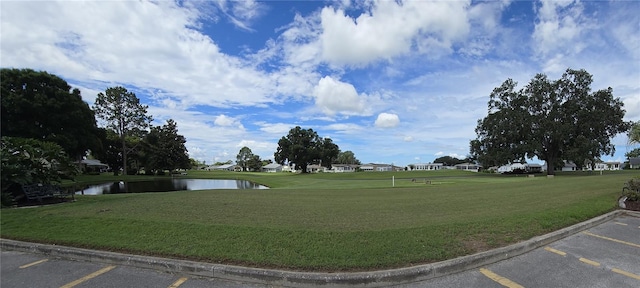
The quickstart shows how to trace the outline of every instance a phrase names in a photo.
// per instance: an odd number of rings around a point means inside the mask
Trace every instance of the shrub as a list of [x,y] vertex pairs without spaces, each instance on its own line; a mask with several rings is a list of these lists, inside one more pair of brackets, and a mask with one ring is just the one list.
[[640,178],[633,178],[628,181],[623,189],[623,196],[626,196],[628,201],[640,201]]

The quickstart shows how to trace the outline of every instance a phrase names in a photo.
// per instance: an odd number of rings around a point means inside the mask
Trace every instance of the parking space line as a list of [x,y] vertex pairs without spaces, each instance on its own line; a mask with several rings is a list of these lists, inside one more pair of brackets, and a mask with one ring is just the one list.
[[584,258],[579,258],[579,262],[580,261],[587,264],[595,266],[600,266],[600,263]]
[[583,233],[587,235],[615,242],[631,246],[635,247],[640,248],[640,244],[637,244],[620,240],[599,235],[591,233],[587,231],[585,231],[581,233]]
[[167,288],[176,288],[183,284],[184,282],[188,280],[188,278],[187,277],[183,277],[181,278],[176,281],[170,286]]
[[640,280],[640,275],[638,275],[628,272],[615,268],[614,267],[611,271],[616,273],[630,277],[635,279]]
[[489,270],[484,268],[479,268],[480,272],[487,277],[496,282],[506,287],[511,288],[524,288],[524,287],[512,281],[511,280],[501,276]]
[[96,277],[109,271],[117,267],[115,266],[109,266],[87,275],[81,278],[69,283],[62,286],[59,288],[70,288],[75,286],[81,283]]
[[613,222],[618,225],[627,226],[628,224],[620,222]]
[[44,259],[37,261],[27,264],[26,264],[18,267],[21,269],[27,268],[32,266],[40,264],[45,262],[49,260],[47,259]]
[[566,253],[559,250],[554,249],[550,247],[545,247],[544,249],[547,251],[563,256],[566,256]]

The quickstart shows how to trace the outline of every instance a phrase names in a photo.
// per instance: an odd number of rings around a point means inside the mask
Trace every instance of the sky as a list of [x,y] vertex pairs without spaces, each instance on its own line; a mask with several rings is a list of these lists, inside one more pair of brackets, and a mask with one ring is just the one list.
[[[393,1],[389,0],[343,1],[67,1],[2,1],[0,5],[0,66],[4,68],[30,68],[55,74],[81,90],[83,99],[92,106],[97,94],[110,87],[123,86],[138,96],[154,118],[154,125],[163,125],[169,118],[177,121],[178,133],[185,136],[190,157],[210,164],[234,159],[244,145],[264,159],[272,159],[279,139],[295,126],[314,130],[322,137],[328,137],[344,151],[351,150],[361,162],[403,165],[432,162],[439,156],[466,157],[469,153],[469,141],[476,138],[475,129],[478,120],[487,115],[487,103],[492,90],[511,77],[522,87],[538,73],[544,73],[552,79],[558,79],[567,68],[584,69],[593,75],[592,91],[613,87],[613,94],[624,102],[625,121],[640,121],[640,1]],[[602,156],[603,160],[623,161],[626,152],[636,147],[627,145],[627,135],[619,135],[611,141],[617,146],[614,156]]]

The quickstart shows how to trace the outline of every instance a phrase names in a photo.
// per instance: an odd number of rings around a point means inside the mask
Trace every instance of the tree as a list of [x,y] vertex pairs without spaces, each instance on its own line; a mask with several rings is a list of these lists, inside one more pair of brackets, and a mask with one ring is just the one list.
[[443,163],[444,166],[454,166],[465,162],[465,160],[460,159],[450,156],[442,156],[437,158],[432,162],[437,163]]
[[57,76],[43,71],[37,72],[30,69],[0,69],[0,78],[2,79],[0,92],[1,120],[1,128],[3,136],[30,138],[56,143],[63,148],[67,155],[77,160],[81,159],[87,150],[94,149],[99,145],[98,133],[94,114],[87,103],[83,101],[78,89],[71,89],[66,81]]
[[287,162],[294,164],[297,168],[301,169],[302,173],[307,173],[307,166],[312,163],[319,163],[326,167],[331,167],[331,162],[338,156],[339,150],[338,146],[332,142],[330,138],[320,138],[316,132],[311,129],[305,129],[298,126],[291,129],[286,137],[282,137],[279,141],[277,150],[274,154],[274,158],[276,163],[283,165]]
[[240,150],[236,158],[236,164],[242,167],[242,171],[249,171],[249,161],[253,158],[254,154],[252,153],[251,149],[245,146],[240,149]]
[[151,116],[147,115],[147,110],[148,106],[140,104],[140,101],[133,92],[129,92],[124,87],[119,86],[109,88],[103,93],[98,94],[93,107],[97,117],[101,119],[106,123],[106,127],[114,131],[118,137],[121,145],[122,157],[122,168],[125,175],[127,174],[127,155],[130,151],[127,148],[127,137],[131,137],[139,139],[143,138],[143,132],[149,127],[152,120]]
[[2,136],[1,141],[1,146],[0,150],[1,164],[0,168],[2,193],[2,206],[11,205],[14,199],[18,198],[22,192],[20,185],[38,183],[48,184],[52,182],[60,182],[61,176],[72,177],[76,175],[78,171],[77,167],[70,161],[68,156],[58,144],[29,138],[9,137]]
[[189,157],[188,152],[185,146],[186,140],[184,136],[178,134],[177,125],[174,120],[169,119],[165,125],[152,127],[149,133],[145,138],[143,152],[145,160],[144,163],[145,169],[152,171],[162,171],[167,170],[172,171],[178,169],[188,169],[192,166]]
[[636,157],[640,157],[640,148],[636,148],[632,150],[624,154],[627,159]]
[[339,164],[355,164],[360,165],[361,163],[355,156],[354,152],[348,150],[343,152],[339,152],[336,159],[336,163]]
[[260,171],[263,165],[263,163],[259,156],[260,155],[253,155],[247,162],[247,167],[249,171]]
[[551,82],[545,74],[538,74],[522,90],[514,91],[517,83],[510,79],[506,80],[501,86],[494,89],[488,103],[488,116],[478,122],[476,132],[478,137],[470,143],[471,156],[485,166],[497,166],[514,161],[522,161],[535,156],[547,162],[547,173],[553,176],[555,166],[563,160],[570,160],[580,165],[586,162],[594,162],[602,154],[613,154],[615,148],[611,143],[610,139],[617,134],[628,130],[629,124],[623,121],[624,113],[622,100],[613,97],[611,88],[591,93],[592,76],[584,70],[567,69],[560,79]]
[[636,121],[638,122],[633,123],[629,131],[628,136],[628,140],[629,144],[640,144],[640,121]]
[[340,152],[339,147],[329,138],[325,138],[321,140],[320,146],[321,148],[320,155],[320,164],[325,167],[331,169],[332,165],[337,158]]

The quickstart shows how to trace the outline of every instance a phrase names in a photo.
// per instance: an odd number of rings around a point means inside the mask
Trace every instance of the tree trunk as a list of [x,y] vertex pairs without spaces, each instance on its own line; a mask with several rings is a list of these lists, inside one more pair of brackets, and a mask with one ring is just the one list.
[[123,164],[123,175],[127,175],[127,157],[126,144],[125,137],[123,136],[121,137],[122,141],[122,148],[123,156],[122,154]]
[[547,175],[555,175],[555,161],[556,161],[555,157],[547,157]]

